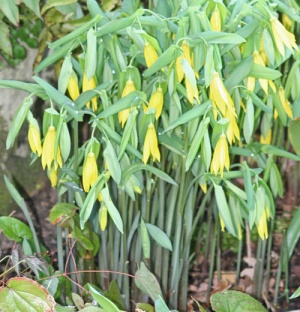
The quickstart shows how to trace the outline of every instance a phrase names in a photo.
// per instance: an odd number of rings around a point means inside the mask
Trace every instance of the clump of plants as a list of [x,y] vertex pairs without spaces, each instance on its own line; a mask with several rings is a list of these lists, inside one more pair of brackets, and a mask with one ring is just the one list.
[[[298,137],[300,108],[300,55],[295,35],[299,34],[299,6],[293,2],[290,6],[279,1],[237,2],[205,1],[149,1],[149,7],[141,6],[138,1],[123,1],[121,8],[105,13],[95,0],[87,0],[88,15],[84,24],[47,46],[53,51],[34,68],[36,73],[61,61],[57,84],[53,86],[38,76],[33,77],[34,82],[0,81],[2,87],[21,88],[29,93],[15,115],[6,142],[7,148],[12,147],[22,125],[28,123],[28,140],[32,153],[32,161],[41,162],[41,169],[46,171],[53,187],[57,188],[58,199],[50,214],[50,221],[57,226],[57,245],[58,271],[37,265],[35,274],[54,299],[64,306],[72,296],[70,282],[74,293],[86,294],[86,284],[90,293],[105,311],[114,311],[136,309],[152,311],[149,305],[139,306],[150,300],[158,312],[173,309],[186,312],[188,275],[195,239],[206,244],[206,256],[210,258],[209,291],[211,287],[213,272],[221,259],[215,257],[219,238],[225,230],[236,238],[240,264],[244,238],[250,239],[250,230],[256,227],[259,238],[257,257],[261,260],[256,268],[256,295],[261,296],[264,264],[271,250],[272,238],[269,234],[276,214],[275,198],[284,192],[278,158],[299,161],[299,142]],[[32,229],[14,239],[27,247],[25,254],[38,258],[43,255],[37,237],[30,246]],[[44,100],[44,114],[41,126],[31,111],[34,95]],[[12,185],[7,181],[11,193],[22,204]],[[204,223],[208,223],[205,236],[198,235]],[[83,307],[83,303],[73,293],[73,303]],[[293,243],[287,242],[289,254],[293,249]],[[291,143],[296,153],[284,147]],[[294,239],[299,238],[299,230],[293,232]],[[241,271],[237,266],[237,282]],[[19,282],[15,278],[10,284]]]

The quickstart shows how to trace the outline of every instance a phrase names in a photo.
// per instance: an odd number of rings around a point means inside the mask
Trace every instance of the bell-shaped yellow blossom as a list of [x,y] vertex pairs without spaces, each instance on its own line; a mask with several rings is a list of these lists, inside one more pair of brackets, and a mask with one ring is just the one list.
[[287,14],[283,13],[282,14],[282,23],[284,27],[288,30],[290,30],[292,27],[293,22],[289,17]]
[[283,87],[281,85],[278,90],[278,94],[283,108],[288,117],[292,119],[293,117],[293,112],[289,101],[286,99],[285,95],[285,91]]
[[51,183],[51,185],[53,188],[57,186],[58,179],[58,175],[57,170],[54,170],[56,169],[52,166],[48,171],[48,175]]
[[28,139],[30,147],[33,153],[39,155],[37,156],[41,156],[42,152],[42,148],[40,134],[40,130],[34,124],[30,123],[29,125],[28,134]]
[[[212,80],[210,86],[209,98],[213,101],[213,106],[218,108],[222,115],[225,116],[226,112],[226,110],[229,110],[232,115],[236,117],[236,114],[234,105],[233,101],[223,83],[223,82],[220,77],[218,72],[214,72]],[[217,114],[214,110],[214,117],[216,118]]]
[[[263,66],[265,66],[265,64],[259,52],[255,50],[253,53],[253,59],[254,63]],[[260,78],[259,81],[261,87],[268,96],[268,81],[269,80]]]
[[198,92],[198,89],[196,84],[193,88],[193,86],[187,77],[185,79],[186,92],[188,101],[193,105],[194,104],[194,100],[195,98],[197,102],[200,103]]
[[[94,90],[92,89],[96,88],[96,81],[94,77],[92,77],[89,81],[86,74],[86,72],[84,72],[83,80],[82,85],[82,91],[84,92],[90,90]],[[92,105],[92,110],[95,111],[96,111],[98,107],[97,100],[97,96],[96,96],[91,99]],[[90,102],[89,100],[86,104],[87,108],[90,108]]]
[[57,154],[55,159],[55,148],[56,132],[56,128],[53,126],[49,126],[48,130],[46,134],[42,149],[42,166],[44,170],[47,167],[50,171],[53,160],[54,162],[54,167],[56,171],[58,167],[58,164],[61,168],[62,166],[62,159],[59,145],[57,148]]
[[216,4],[215,8],[212,13],[210,20],[211,29],[214,31],[221,31],[221,22],[220,11],[217,5]]
[[265,138],[261,133],[260,139],[260,143],[263,144],[271,144],[272,136],[272,129],[270,128]]
[[228,127],[226,131],[226,136],[230,145],[232,145],[233,141],[234,143],[236,138],[239,142],[240,140],[240,130],[237,124],[235,116],[231,114],[231,113],[228,109],[224,117],[228,119],[229,121]]
[[147,67],[149,68],[158,58],[158,55],[156,51],[152,45],[148,42],[145,42],[144,47],[144,55]]
[[188,62],[193,69],[194,67],[193,60],[191,51],[190,46],[185,42],[187,41],[183,41],[181,45],[181,49],[183,50],[183,56]]
[[247,90],[253,92],[255,88],[255,84],[256,80],[254,77],[248,77],[247,80]]
[[88,192],[92,186],[93,186],[97,179],[98,175],[98,171],[95,154],[93,152],[89,152],[87,156],[84,163],[83,167],[82,178],[83,188],[85,192]]
[[293,48],[294,49],[298,50],[298,48],[294,34],[286,30],[286,29],[277,18],[273,17],[270,20],[272,30],[275,43],[277,47],[280,54],[284,57],[285,57],[285,47],[287,47],[293,54],[294,52]]
[[183,55],[179,55],[181,56],[177,57],[175,66],[176,70],[177,81],[180,83],[183,79],[184,77],[184,73],[183,68],[181,62],[183,58]]
[[79,90],[77,77],[76,76],[74,72],[70,77],[69,80],[67,88],[70,96],[73,101],[74,101],[78,98],[79,94]]
[[155,108],[156,111],[155,116],[156,120],[159,118],[162,112],[163,104],[164,100],[163,91],[161,87],[158,87],[155,92],[151,95],[151,97],[149,101],[149,108]]
[[157,137],[156,130],[152,122],[148,126],[147,132],[145,138],[143,150],[143,156],[142,160],[144,163],[145,164],[147,163],[150,156],[151,154],[154,162],[156,160],[160,162],[160,152],[158,146],[158,142]]
[[[121,96],[122,98],[126,96],[132,92],[136,90],[136,89],[132,80],[130,79],[128,79],[124,88]],[[118,118],[119,122],[123,128],[128,118],[130,111],[129,107],[128,109],[123,110],[118,113]]]
[[221,177],[223,177],[224,167],[229,171],[230,162],[229,159],[228,145],[226,137],[226,135],[222,133],[219,138],[216,145],[213,156],[210,170],[217,175],[220,171]]
[[257,230],[259,235],[262,240],[267,239],[268,237],[267,219],[267,212],[265,209],[264,211],[260,217],[261,218],[257,221],[256,222]]
[[102,231],[105,231],[107,224],[107,209],[105,205],[103,204],[99,211],[99,221],[100,227]]

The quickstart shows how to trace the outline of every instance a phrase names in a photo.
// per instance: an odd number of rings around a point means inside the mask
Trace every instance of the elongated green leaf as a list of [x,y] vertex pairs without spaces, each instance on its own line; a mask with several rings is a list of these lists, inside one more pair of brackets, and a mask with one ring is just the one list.
[[0,24],[0,50],[1,50],[7,54],[12,57],[12,45],[10,39],[10,33],[8,25],[1,21]]
[[102,189],[101,193],[103,198],[103,202],[104,202],[112,219],[119,231],[123,234],[123,223],[119,212],[112,201],[111,197],[110,196],[109,191],[107,187],[106,187]]
[[243,126],[243,132],[246,143],[249,144],[252,137],[253,130],[254,126],[254,108],[253,103],[251,98],[250,96],[247,100],[246,113]]
[[247,200],[247,197],[245,191],[244,191],[238,187],[228,180],[225,180],[224,178],[224,182],[228,188],[229,189],[241,199],[243,200]]
[[244,180],[245,190],[247,197],[247,204],[249,211],[255,210],[254,209],[254,192],[252,183],[251,179],[251,175],[250,170],[246,162],[244,162],[243,165],[243,172]]
[[210,31],[205,31],[207,32],[202,32],[199,34],[192,36],[191,43],[192,44],[199,44],[199,40],[211,43],[212,44],[240,44],[246,41],[244,38],[237,34],[231,33],[220,32]]
[[229,290],[223,290],[225,291],[215,293],[211,297],[211,304],[214,311],[219,312],[267,312],[267,308],[266,310],[261,303],[247,294],[243,293],[239,291]]
[[278,156],[286,158],[297,161],[300,161],[300,156],[298,156],[283,149],[276,147],[272,145],[263,145],[261,149],[263,150],[261,151],[267,154]]
[[117,312],[121,312],[115,304],[111,301],[102,295],[95,289],[93,288],[91,284],[88,284],[90,291],[92,296],[97,302],[104,310],[105,311]]
[[291,297],[290,295],[290,299],[292,299],[296,298],[300,296],[300,287],[298,287],[298,288],[292,295]]
[[144,263],[145,262],[140,262],[140,266],[135,275],[135,283],[138,288],[145,294],[147,295],[154,301],[160,297],[158,296],[162,296],[162,294],[159,283],[153,273],[150,272]]
[[267,79],[270,80],[274,80],[280,78],[282,75],[280,71],[276,70],[260,65],[253,63],[249,74],[250,77]]
[[10,127],[9,130],[6,141],[6,148],[8,149],[12,147],[14,143],[16,136],[18,135],[21,128],[24,122],[29,111],[30,107],[33,103],[33,101],[31,97],[26,97],[28,98],[25,98],[22,104],[16,112]]
[[37,84],[32,83],[28,83],[20,81],[12,80],[0,80],[0,88],[10,88],[22,90],[27,92],[30,93],[34,94],[44,100],[47,100],[48,98],[47,94],[46,93],[42,87]]
[[165,129],[163,133],[164,133],[173,129],[180,125],[187,123],[191,120],[200,116],[204,115],[211,107],[211,101],[209,100],[205,102],[198,105],[194,105],[194,107],[190,110],[183,114],[178,118],[177,118],[175,122]]
[[54,7],[58,6],[67,5],[77,2],[79,0],[48,0],[44,6],[43,7],[41,11],[42,14],[46,13],[44,12],[51,8]]
[[16,277],[12,278],[7,282],[5,287],[0,287],[0,306],[2,311],[10,312],[21,311],[40,312],[44,311],[55,312],[55,301],[54,299],[45,288],[35,281],[31,279],[24,277]]
[[0,0],[0,9],[9,20],[10,22],[16,26],[18,25],[19,21],[19,11],[17,5],[15,1],[12,1]]
[[248,92],[248,93],[252,100],[255,105],[262,110],[267,113],[272,113],[272,109],[265,104],[256,94],[252,92]]
[[165,233],[164,231],[163,231],[158,227],[152,224],[148,223],[146,223],[146,226],[149,233],[152,238],[161,246],[171,251],[172,251],[172,244],[169,238]]
[[112,177],[117,184],[119,184],[121,180],[121,169],[120,164],[116,155],[116,153],[112,144],[110,141],[107,141],[106,143],[106,147],[103,153],[103,155],[109,171]]
[[158,312],[170,312],[170,310],[161,296],[159,296],[157,300],[156,298],[155,305],[155,311]]
[[98,115],[97,115],[96,119],[105,118],[106,118],[128,108],[140,105],[145,101],[146,96],[144,92],[136,91],[135,91],[122,98],[112,105],[110,106]]
[[154,167],[149,165],[135,164],[134,165],[130,165],[127,169],[123,170],[122,175],[122,179],[121,183],[125,183],[133,173],[134,173],[141,170],[146,170],[154,174],[161,179],[171,184],[176,185],[178,184],[168,175],[163,171]]
[[145,223],[142,218],[140,224],[140,233],[141,241],[142,245],[143,255],[145,259],[150,259],[150,255],[151,245],[149,235]]
[[290,224],[287,230],[286,235],[286,239],[287,249],[289,257],[291,257],[293,253],[294,249],[296,245],[299,240],[300,236],[300,231],[299,227],[300,221],[300,207],[298,207],[294,214]]
[[87,37],[87,49],[85,61],[85,67],[88,80],[89,80],[94,76],[96,69],[97,61],[96,63],[97,55],[97,43],[94,29],[92,28],[88,30]]
[[288,133],[289,139],[297,155],[300,156],[300,134],[299,136],[300,130],[300,120],[299,118],[295,120],[291,120],[288,127]]
[[40,0],[23,0],[23,3],[31,10],[40,18],[41,18],[41,16],[39,4]]

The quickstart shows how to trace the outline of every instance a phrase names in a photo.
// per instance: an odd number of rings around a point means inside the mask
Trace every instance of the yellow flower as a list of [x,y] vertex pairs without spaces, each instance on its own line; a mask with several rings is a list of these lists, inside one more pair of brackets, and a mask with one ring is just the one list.
[[289,30],[292,28],[293,21],[291,20],[287,14],[283,13],[282,14],[282,22],[284,27]]
[[186,92],[188,101],[193,105],[194,103],[194,97],[199,104],[200,102],[198,94],[198,89],[196,84],[194,89],[193,86],[187,77],[185,79]]
[[261,216],[259,220],[257,221],[256,222],[257,230],[260,237],[263,240],[268,238],[267,218],[267,212],[265,209]]
[[228,127],[226,133],[227,138],[230,145],[232,145],[233,141],[234,143],[236,138],[239,142],[240,140],[240,130],[237,124],[235,116],[231,114],[229,110],[227,110],[225,116],[223,116],[229,120],[229,122]]
[[211,28],[214,31],[221,31],[221,22],[220,11],[217,5],[216,5],[211,16],[210,22]]
[[158,160],[160,163],[160,152],[158,146],[158,142],[156,132],[156,130],[152,122],[148,125],[148,127],[144,143],[143,152],[143,156],[142,161],[146,164],[151,154],[153,158],[153,161]]
[[297,46],[294,34],[286,30],[286,29],[277,18],[273,17],[270,20],[272,30],[275,43],[278,49],[278,50],[283,57],[285,57],[285,47],[286,47],[293,53],[294,53],[293,49],[294,49],[298,50],[298,46]]
[[30,123],[29,125],[28,134],[28,139],[30,147],[33,153],[39,155],[37,156],[41,156],[42,152],[41,140],[40,135],[40,130],[34,124]]
[[69,80],[67,88],[70,96],[73,101],[74,101],[78,98],[79,94],[79,90],[77,77],[76,77],[75,73],[72,73],[69,79]]
[[220,136],[215,148],[211,164],[211,166],[210,170],[217,175],[219,171],[221,175],[221,177],[223,177],[224,166],[229,172],[230,161],[229,160],[228,144],[227,141],[225,134],[222,133]]
[[148,42],[145,42],[144,47],[144,55],[147,67],[149,68],[158,58],[158,55],[156,51],[152,45]]
[[256,81],[254,77],[248,77],[247,80],[247,90],[251,91],[252,92],[254,91],[255,85],[255,81]]
[[51,184],[52,187],[56,187],[58,179],[58,174],[54,167],[52,167],[48,170],[48,174]]
[[[233,101],[223,83],[220,77],[218,72],[214,72],[212,80],[210,86],[209,98],[212,100],[214,107],[217,107],[220,111],[223,116],[225,116],[227,108],[229,110],[232,115],[236,117],[236,114],[234,105]],[[214,110],[214,117],[216,118],[217,114]]]
[[[124,88],[121,96],[122,98],[126,96],[132,92],[136,90],[136,89],[132,80],[130,79],[128,79]],[[119,122],[123,128],[128,118],[130,111],[129,107],[128,109],[123,110],[118,113],[118,118]]]
[[292,119],[293,117],[293,112],[291,108],[290,103],[285,97],[285,91],[283,87],[281,85],[278,90],[278,94],[280,98],[281,103],[288,117]]
[[219,212],[219,217],[221,229],[222,232],[224,232],[225,228],[225,224],[223,219],[220,213]]
[[179,55],[181,56],[177,57],[176,62],[176,70],[177,80],[179,83],[183,80],[184,76],[184,73],[183,68],[181,62],[183,58],[183,55]]
[[107,209],[105,205],[102,205],[102,206],[99,211],[99,221],[100,227],[102,231],[105,231],[107,224]]
[[158,87],[155,92],[151,95],[151,97],[149,101],[149,108],[155,108],[156,111],[155,116],[156,120],[159,118],[162,112],[163,104],[164,100],[163,91],[161,87]]
[[54,154],[55,150],[56,130],[54,126],[49,126],[48,130],[46,134],[42,149],[42,166],[44,170],[47,165],[47,167],[50,171],[52,162],[54,161],[54,169],[57,170],[58,164],[61,168],[62,166],[62,159],[59,146],[57,147],[57,151],[56,160]]
[[[89,81],[86,74],[86,72],[84,72],[83,80],[82,85],[82,91],[84,92],[90,90],[94,90],[92,89],[96,88],[96,81],[94,77],[92,77]],[[97,96],[96,96],[91,99],[92,105],[92,110],[95,111],[96,111],[98,106],[97,101]],[[90,108],[90,102],[89,100],[86,104],[87,108]]]
[[260,143],[263,144],[271,144],[272,136],[272,129],[270,128],[265,138],[262,134],[260,137]]
[[[254,63],[263,66],[265,66],[265,64],[261,56],[258,51],[254,51],[253,54],[253,59]],[[267,96],[268,94],[268,81],[269,80],[260,78],[261,79],[258,79],[262,89],[263,89]]]
[[98,170],[95,155],[93,152],[90,152],[87,156],[84,163],[83,167],[82,178],[83,188],[85,192],[88,192],[92,186],[93,186],[97,179],[98,175]]
[[193,69],[194,67],[193,60],[191,50],[189,46],[187,45],[186,41],[183,41],[181,45],[181,49],[183,50],[183,56],[188,62]]

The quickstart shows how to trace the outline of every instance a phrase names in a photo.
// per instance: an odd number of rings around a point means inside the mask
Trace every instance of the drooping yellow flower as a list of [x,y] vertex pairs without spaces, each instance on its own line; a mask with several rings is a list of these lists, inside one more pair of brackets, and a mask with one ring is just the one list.
[[148,126],[147,132],[145,138],[143,150],[143,156],[142,160],[144,163],[145,164],[147,163],[150,156],[151,154],[154,162],[156,160],[160,162],[160,152],[158,146],[158,142],[157,137],[156,130],[152,122]]
[[183,41],[181,45],[181,49],[183,50],[183,56],[188,62],[193,69],[194,69],[193,59],[190,47],[186,42],[187,41]]
[[58,179],[58,175],[57,170],[54,170],[56,169],[52,166],[48,171],[48,175],[51,183],[51,185],[53,188],[56,187]]
[[[265,64],[259,52],[255,50],[253,53],[253,59],[254,63],[263,66],[265,66]],[[260,78],[258,79],[262,89],[263,89],[267,96],[268,94],[268,80],[266,79]]]
[[294,52],[293,48],[294,49],[298,50],[298,48],[294,34],[286,30],[286,29],[278,19],[274,17],[273,16],[270,20],[272,30],[275,43],[277,47],[280,54],[284,57],[285,57],[285,47],[287,47],[293,54]]
[[53,160],[54,162],[54,169],[57,170],[58,166],[62,167],[62,159],[59,145],[57,148],[57,154],[55,159],[55,148],[56,132],[56,128],[53,126],[49,126],[48,130],[46,134],[42,149],[42,166],[44,170],[47,167],[50,171]]
[[268,237],[267,219],[267,212],[265,209],[264,211],[260,217],[261,218],[257,221],[256,222],[257,230],[259,235],[262,240],[267,239]]
[[40,130],[34,124],[30,123],[29,125],[28,134],[28,139],[30,147],[33,153],[39,155],[37,156],[41,156],[42,152],[42,147],[41,143]]
[[214,31],[221,31],[221,22],[220,11],[217,5],[216,5],[211,16],[210,21],[211,29]]
[[[214,72],[212,80],[210,86],[209,98],[213,101],[213,106],[218,108],[222,115],[225,116],[227,108],[229,110],[232,115],[236,117],[236,114],[234,105],[233,101],[223,83],[220,77],[218,72]],[[214,117],[216,118],[217,114],[216,110],[215,112],[214,110]]]
[[148,42],[145,42],[144,47],[144,55],[147,67],[149,68],[158,58],[158,55],[156,51],[152,45]]
[[159,118],[162,112],[163,104],[164,100],[163,91],[161,87],[158,87],[155,92],[151,95],[151,97],[149,101],[149,108],[155,108],[156,111],[155,116],[156,120]]
[[[122,98],[126,96],[132,92],[136,90],[136,89],[132,80],[130,79],[128,79],[124,88],[121,96]],[[118,118],[119,122],[123,128],[128,118],[130,111],[129,107],[128,109],[123,110],[118,113]]]
[[270,128],[265,138],[261,133],[260,139],[260,143],[263,144],[271,144],[272,136],[272,128]]
[[188,101],[193,105],[194,104],[194,100],[195,98],[197,102],[200,103],[198,92],[198,89],[196,84],[194,88],[193,86],[187,77],[185,79],[186,92]]
[[102,231],[105,231],[107,224],[107,209],[105,205],[103,203],[99,211],[99,221],[100,227]]
[[229,121],[228,127],[226,131],[226,136],[230,145],[232,145],[233,141],[234,143],[236,138],[239,142],[240,140],[240,130],[237,124],[235,116],[231,114],[232,113],[228,110],[227,110],[224,117],[228,119]]
[[84,163],[83,167],[82,178],[83,188],[85,192],[88,192],[92,186],[93,186],[97,179],[98,175],[98,171],[95,154],[93,152],[89,152],[87,156]]
[[[86,74],[86,72],[84,72],[83,80],[82,85],[82,91],[84,92],[90,90],[94,90],[92,89],[96,88],[96,82],[95,77],[92,77],[89,81]],[[92,105],[92,110],[95,111],[96,111],[98,106],[97,101],[97,96],[96,96],[91,99]],[[90,108],[90,102],[89,100],[86,104],[87,108]]]
[[76,77],[75,73],[72,73],[69,79],[69,80],[67,88],[70,96],[73,101],[74,101],[78,98],[79,94],[79,90],[77,77]]
[[184,73],[183,68],[181,62],[183,58],[183,57],[182,53],[179,57],[177,57],[175,66],[176,68],[176,72],[177,80],[179,83],[183,80],[184,76]]
[[282,23],[284,27],[288,30],[290,30],[292,27],[293,22],[289,17],[287,14],[283,13],[282,14]]
[[223,177],[224,167],[229,171],[230,162],[229,159],[228,145],[227,141],[226,136],[223,132],[219,138],[216,145],[213,156],[210,170],[217,175],[220,171],[221,177]]
[[290,103],[286,98],[285,95],[285,91],[283,87],[281,85],[278,90],[278,95],[279,95],[282,106],[284,109],[284,110],[288,117],[292,119],[293,117],[293,112]]

